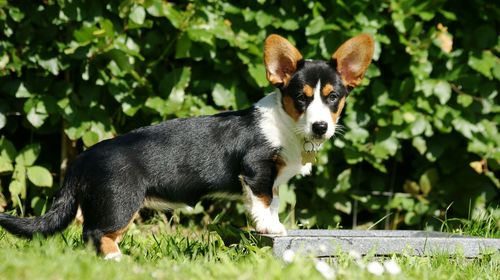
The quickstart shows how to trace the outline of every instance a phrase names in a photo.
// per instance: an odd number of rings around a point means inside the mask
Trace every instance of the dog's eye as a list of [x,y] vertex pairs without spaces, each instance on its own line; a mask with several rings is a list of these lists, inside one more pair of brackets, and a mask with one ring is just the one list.
[[306,100],[306,98],[304,94],[298,94],[296,97],[297,100],[301,102],[305,102]]
[[337,100],[339,96],[338,95],[338,94],[333,91],[328,95],[328,101],[333,102]]

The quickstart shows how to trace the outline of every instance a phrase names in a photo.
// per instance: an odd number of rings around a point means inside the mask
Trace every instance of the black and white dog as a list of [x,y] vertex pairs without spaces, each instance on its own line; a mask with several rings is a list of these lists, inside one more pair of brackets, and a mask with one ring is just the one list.
[[65,228],[74,219],[79,205],[84,216],[83,240],[92,240],[98,251],[108,258],[117,258],[121,256],[118,242],[137,211],[148,201],[160,201],[193,205],[206,196],[221,194],[229,195],[242,194],[257,231],[262,233],[287,234],[278,217],[278,186],[298,174],[310,174],[315,153],[322,143],[334,135],[337,123],[349,91],[360,83],[372,59],[374,44],[370,35],[362,34],[347,41],[333,54],[330,61],[304,60],[299,51],[287,40],[277,35],[271,35],[265,40],[264,57],[268,80],[276,87],[276,91],[268,95],[248,109],[209,116],[170,120],[156,125],[140,128],[110,140],[100,142],[79,155],[70,168],[50,210],[43,216],[27,219],[0,214],[0,225],[10,232],[19,236],[30,237],[34,234],[50,235]]

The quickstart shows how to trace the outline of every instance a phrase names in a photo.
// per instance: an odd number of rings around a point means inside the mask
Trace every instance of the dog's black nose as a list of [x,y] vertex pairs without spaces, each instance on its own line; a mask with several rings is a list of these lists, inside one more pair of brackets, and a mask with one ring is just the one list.
[[325,134],[328,128],[328,124],[327,123],[323,121],[318,121],[320,122],[314,122],[312,125],[312,130],[317,136],[321,136]]

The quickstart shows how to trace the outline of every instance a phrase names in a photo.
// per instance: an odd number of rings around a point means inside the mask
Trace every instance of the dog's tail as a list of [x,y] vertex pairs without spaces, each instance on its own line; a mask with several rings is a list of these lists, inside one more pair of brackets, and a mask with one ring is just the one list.
[[48,212],[41,216],[33,218],[22,218],[0,213],[0,226],[7,230],[9,232],[17,236],[29,238],[36,234],[41,234],[45,236],[53,234],[65,228],[75,218],[78,207],[78,204],[76,194],[78,186],[71,167],[70,167],[65,177],[62,187],[57,193],[52,206]]

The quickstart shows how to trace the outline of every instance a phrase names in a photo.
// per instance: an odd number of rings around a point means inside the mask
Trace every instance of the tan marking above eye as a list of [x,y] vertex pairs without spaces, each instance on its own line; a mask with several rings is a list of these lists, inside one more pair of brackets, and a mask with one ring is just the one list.
[[333,122],[335,124],[340,116],[345,104],[345,95],[339,102],[337,112],[332,112],[331,115]]
[[295,107],[294,100],[289,96],[287,95],[283,97],[283,107],[285,111],[294,121],[298,121],[300,114],[296,108]]
[[303,89],[304,94],[309,97],[312,97],[314,94],[314,89],[310,86],[306,84]]
[[332,84],[329,83],[325,85],[322,89],[322,94],[323,96],[327,96],[332,92],[334,91],[334,88]]

